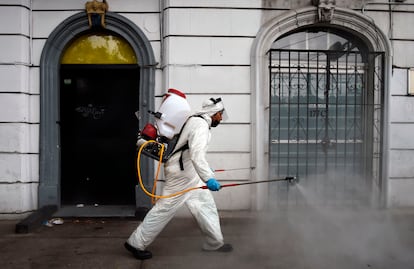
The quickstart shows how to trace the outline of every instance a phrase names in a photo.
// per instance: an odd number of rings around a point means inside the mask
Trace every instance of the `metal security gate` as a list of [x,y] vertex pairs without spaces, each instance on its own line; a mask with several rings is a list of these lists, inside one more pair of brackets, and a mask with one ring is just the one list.
[[381,188],[380,183],[381,133],[383,86],[383,53],[363,53],[358,51],[310,50],[291,50],[275,49],[269,51],[270,91],[270,125],[269,172],[271,179],[287,176],[298,176],[302,185],[308,190],[308,195],[318,199],[306,199],[302,193],[288,184],[274,184],[270,186],[271,203],[282,204],[297,204],[315,202],[329,205],[370,204],[374,193]]

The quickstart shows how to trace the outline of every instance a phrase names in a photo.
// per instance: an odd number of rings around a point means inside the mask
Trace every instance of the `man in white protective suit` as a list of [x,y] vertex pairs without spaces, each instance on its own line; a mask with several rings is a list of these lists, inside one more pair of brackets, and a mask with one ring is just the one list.
[[232,245],[224,243],[217,207],[210,191],[218,191],[222,185],[214,178],[214,173],[206,159],[206,155],[211,134],[209,129],[218,125],[223,120],[224,106],[221,98],[211,98],[203,102],[201,110],[189,118],[183,127],[182,131],[172,155],[164,165],[165,183],[162,193],[164,196],[194,187],[206,186],[210,190],[198,189],[170,198],[159,199],[147,214],[142,222],[124,244],[125,248],[133,254],[135,258],[142,260],[152,258],[152,253],[146,249],[174,216],[178,209],[185,204],[197,222],[205,238],[201,249],[208,251],[217,251],[228,252],[232,251]]

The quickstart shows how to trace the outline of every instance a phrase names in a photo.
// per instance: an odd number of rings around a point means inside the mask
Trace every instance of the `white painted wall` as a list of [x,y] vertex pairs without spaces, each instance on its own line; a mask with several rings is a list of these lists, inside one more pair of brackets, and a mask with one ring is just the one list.
[[17,218],[37,208],[38,162],[38,96],[34,95],[30,83],[30,10],[28,6],[28,1],[0,1],[0,131],[0,218],[7,217]]
[[[163,65],[166,88],[170,87],[181,89],[187,93],[188,99],[194,111],[198,110],[205,99],[212,97],[222,97],[230,118],[217,128],[212,129],[212,139],[210,145],[208,157],[211,166],[216,169],[251,168],[250,157],[251,148],[250,103],[250,52],[252,43],[260,25],[260,10],[254,9],[239,10],[231,9],[223,9],[216,5],[226,5],[230,2],[216,1],[205,1],[188,3],[182,6],[183,2],[170,0],[165,11],[164,39],[165,43],[165,52]],[[214,194],[219,209],[251,209],[250,187],[226,189]],[[217,178],[224,184],[237,181],[251,179],[251,170],[246,170],[217,173]],[[258,2],[252,1],[241,1],[241,3],[257,7]]]
[[[262,89],[251,89],[251,52],[253,41],[264,24],[271,19],[292,9],[309,5],[310,1],[300,0],[294,1],[284,0],[274,1],[252,0],[165,0],[161,1],[147,0],[109,0],[109,9],[131,20],[144,32],[153,47],[158,66],[156,73],[156,95],[163,94],[168,87],[177,88],[186,92],[192,108],[195,112],[205,98],[222,96],[230,119],[214,130],[208,157],[213,168],[221,169],[244,168],[251,166],[251,155],[253,151],[252,139],[251,98],[253,91]],[[37,190],[39,179],[39,100],[40,96],[39,81],[39,65],[41,53],[48,36],[65,18],[84,10],[85,0],[0,0],[0,197],[0,217],[21,217],[37,208]],[[397,67],[391,71],[390,92],[389,128],[390,143],[385,152],[389,160],[389,170],[386,179],[390,206],[414,206],[414,170],[410,164],[414,156],[414,143],[411,138],[414,131],[414,98],[407,95],[407,69],[414,66],[414,35],[412,30],[414,6],[394,6],[391,22],[387,6],[363,4],[368,1],[349,1],[336,1],[339,7],[349,7],[362,14],[362,10],[390,38],[392,46],[392,64]],[[254,198],[253,190],[248,187],[241,187],[215,193],[219,209],[250,209]],[[249,180],[252,174],[250,170],[217,173],[218,179],[226,183]],[[159,4],[163,4],[161,13]],[[398,12],[402,10],[411,12]]]
[[[414,206],[414,175],[414,170],[411,164],[414,157],[414,144],[412,141],[412,136],[414,129],[414,96],[407,96],[408,88],[408,69],[414,66],[414,55],[412,51],[414,45],[412,28],[410,24],[413,20],[412,16],[409,16],[405,13],[394,13],[392,22],[394,27],[390,35],[392,39],[393,51],[393,64],[397,67],[392,69],[392,77],[390,91],[390,108],[389,112],[390,126],[389,164],[388,189],[388,203],[390,207],[401,207]],[[412,11],[414,6],[404,6]]]

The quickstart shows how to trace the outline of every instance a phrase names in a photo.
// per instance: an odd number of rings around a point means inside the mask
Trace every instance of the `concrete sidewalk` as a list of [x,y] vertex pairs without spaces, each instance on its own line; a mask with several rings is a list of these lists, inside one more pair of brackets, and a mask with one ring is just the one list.
[[175,217],[149,248],[154,256],[151,260],[138,261],[122,247],[126,239],[140,222],[130,218],[77,218],[65,219],[63,224],[50,227],[44,226],[29,234],[16,234],[14,231],[17,221],[0,221],[0,268],[10,269],[37,268],[99,268],[126,269],[130,268],[155,269],[174,269],[235,268],[239,269],[264,268],[300,268],[304,269],[319,268],[362,268],[405,269],[414,268],[414,209],[406,210],[371,210],[317,209],[308,208],[304,209],[287,209],[264,212],[221,212],[223,233],[227,242],[232,243],[235,251],[228,253],[208,253],[201,250],[202,236],[193,218]]

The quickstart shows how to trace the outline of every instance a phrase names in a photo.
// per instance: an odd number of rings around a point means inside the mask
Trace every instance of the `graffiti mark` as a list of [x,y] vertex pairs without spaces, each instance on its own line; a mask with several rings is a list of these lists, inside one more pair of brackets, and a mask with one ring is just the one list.
[[75,111],[79,113],[85,118],[91,118],[95,120],[101,119],[103,117],[105,110],[104,108],[95,107],[91,104],[86,105],[88,106],[80,106],[75,108]]

